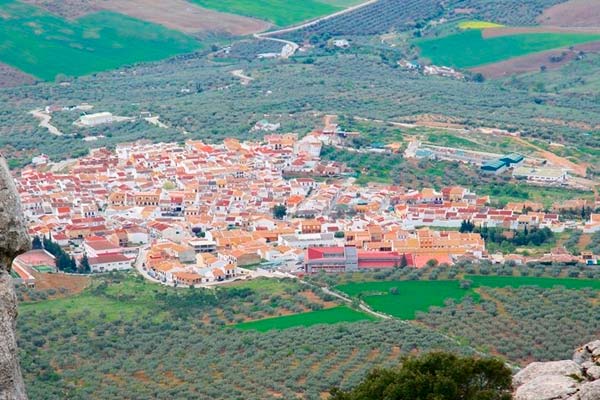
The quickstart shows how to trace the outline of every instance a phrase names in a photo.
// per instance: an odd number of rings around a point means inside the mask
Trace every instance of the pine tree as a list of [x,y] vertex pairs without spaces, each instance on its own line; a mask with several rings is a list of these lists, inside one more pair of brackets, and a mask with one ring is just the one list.
[[43,247],[43,245],[41,239],[37,235],[33,237],[32,244],[32,249],[42,249]]
[[91,268],[87,255],[84,255],[81,260],[80,262],[79,271],[81,273],[89,273],[91,272]]

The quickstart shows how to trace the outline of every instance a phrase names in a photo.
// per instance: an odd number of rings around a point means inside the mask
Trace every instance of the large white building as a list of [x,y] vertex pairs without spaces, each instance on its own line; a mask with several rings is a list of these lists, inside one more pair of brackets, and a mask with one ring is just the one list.
[[84,115],[80,117],[78,122],[82,125],[91,127],[96,126],[102,124],[114,122],[115,118],[110,112],[101,112],[92,114]]
[[517,178],[526,179],[529,181],[551,183],[561,183],[567,181],[568,177],[567,170],[559,168],[543,167],[529,167],[521,166],[514,169],[513,173],[513,177]]

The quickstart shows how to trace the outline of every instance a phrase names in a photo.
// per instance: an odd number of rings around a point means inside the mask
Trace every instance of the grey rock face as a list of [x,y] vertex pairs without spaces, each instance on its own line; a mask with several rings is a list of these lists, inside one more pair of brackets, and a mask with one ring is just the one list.
[[0,400],[19,400],[27,398],[18,360],[15,330],[17,311],[17,305],[12,280],[8,272],[14,258],[30,248],[30,240],[27,234],[25,222],[23,218],[20,202],[15,187],[13,179],[8,169],[4,158],[0,156]]
[[577,385],[577,381],[569,377],[561,375],[540,375],[530,380],[518,388],[515,393],[515,400],[549,400],[566,399],[578,391]]
[[582,384],[579,391],[578,396],[578,400],[596,400],[600,399],[600,379],[592,382]]
[[581,368],[578,364],[570,360],[562,360],[564,361],[540,362],[533,362],[516,374],[513,378],[513,385],[518,386],[522,385],[540,376],[569,376],[571,375],[582,376]]
[[16,339],[15,334],[15,325],[17,313],[16,298],[14,292],[12,279],[6,271],[0,271],[0,374],[0,400],[18,400],[27,398],[23,381],[18,363]]
[[517,373],[512,380],[515,388],[514,396],[515,400],[600,400],[600,340],[596,340],[579,348],[574,352],[572,360],[567,360],[547,362],[534,362]]
[[13,179],[9,171],[4,158],[0,155],[0,267],[8,271],[14,258],[18,255],[30,249],[30,240],[27,234],[26,225],[23,216],[20,202]]

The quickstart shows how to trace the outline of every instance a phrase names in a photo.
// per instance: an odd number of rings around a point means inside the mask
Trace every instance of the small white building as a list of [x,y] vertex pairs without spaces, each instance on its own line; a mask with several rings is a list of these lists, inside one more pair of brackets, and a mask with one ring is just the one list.
[[115,271],[120,271],[127,270],[131,268],[131,260],[128,258],[121,254],[104,254],[97,257],[89,258],[90,269],[92,273],[97,273]]

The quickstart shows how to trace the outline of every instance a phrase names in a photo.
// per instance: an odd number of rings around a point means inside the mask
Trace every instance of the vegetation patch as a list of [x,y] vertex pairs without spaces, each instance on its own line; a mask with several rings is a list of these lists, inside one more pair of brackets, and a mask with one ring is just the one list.
[[426,311],[432,306],[443,306],[446,299],[460,300],[467,295],[471,295],[478,300],[478,295],[467,288],[461,288],[459,281],[455,280],[425,281],[411,281],[367,282],[361,283],[351,283],[335,287],[339,290],[351,296],[360,298],[375,310],[402,319],[414,319],[416,311]]
[[267,20],[279,26],[284,26],[293,24],[338,11],[343,7],[334,6],[327,1],[305,0],[301,1],[287,0],[194,0],[192,1],[203,7],[229,13],[253,17],[261,19]]
[[440,38],[416,40],[422,56],[431,60],[434,64],[450,66],[461,68],[469,68],[501,61],[517,57],[553,49],[567,47],[578,44],[596,41],[600,40],[599,34],[551,33],[542,33],[520,34],[488,38],[483,38],[481,30],[470,29]]
[[348,295],[362,300],[375,310],[402,319],[414,319],[419,312],[426,312],[432,307],[443,307],[449,299],[460,301],[467,296],[471,296],[475,304],[480,301],[480,295],[474,289],[480,287],[502,288],[507,287],[517,288],[528,286],[535,286],[541,288],[552,288],[561,286],[567,289],[581,289],[590,288],[600,290],[600,280],[536,277],[493,276],[466,275],[464,281],[452,280],[409,280],[395,281],[361,282],[352,283],[336,286],[336,289]]
[[195,39],[178,32],[153,24],[110,12],[99,12],[71,21],[55,16],[36,7],[9,0],[0,0],[3,16],[0,20],[0,61],[45,80],[53,80],[59,74],[70,76],[79,76],[111,69],[138,62],[159,60],[181,53],[191,52],[200,48],[201,44]]
[[286,329],[301,326],[306,327],[319,324],[333,324],[345,322],[353,322],[376,319],[370,315],[357,311],[345,306],[341,306],[333,308],[292,315],[270,318],[238,324],[235,327],[242,330],[255,330],[263,332],[275,329]]
[[501,276],[485,276],[467,275],[465,278],[473,282],[473,286],[482,287],[500,288],[509,287],[516,288],[526,286],[536,286],[542,288],[553,288],[561,285],[567,289],[581,289],[590,288],[600,290],[600,280],[582,279],[560,278],[538,277],[523,277]]
[[504,27],[504,25],[486,21],[470,20],[472,21],[465,21],[458,23],[458,27],[463,30],[475,29],[477,30],[491,28],[497,28]]

